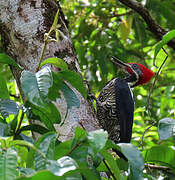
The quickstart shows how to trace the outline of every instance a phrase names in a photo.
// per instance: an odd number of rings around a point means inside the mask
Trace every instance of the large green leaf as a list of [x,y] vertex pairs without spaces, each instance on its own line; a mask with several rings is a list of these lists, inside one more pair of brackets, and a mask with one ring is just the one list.
[[61,89],[62,92],[65,98],[67,104],[67,108],[68,110],[72,108],[72,107],[76,107],[79,108],[80,106],[80,101],[76,94],[74,92],[66,83],[62,82]]
[[54,58],[49,58],[41,62],[43,63],[40,64],[40,68],[41,67],[47,64],[51,64],[58,68],[62,69],[60,70],[64,70],[68,69],[68,67],[66,63],[66,62],[59,58],[53,57]]
[[18,115],[19,111],[19,108],[18,104],[14,101],[7,99],[0,99],[0,114],[5,118],[7,118],[10,114],[17,115]]
[[59,72],[62,74],[62,78],[66,80],[68,82],[82,94],[82,96],[86,98],[87,94],[84,83],[83,82],[82,78],[78,73],[68,70],[63,71]]
[[62,73],[63,72],[58,72],[60,73],[52,73],[53,75],[53,85],[49,90],[49,99],[56,101],[56,98],[60,98],[59,90],[60,92],[61,90],[63,94],[67,104],[67,108],[68,110],[72,108],[72,107],[76,107],[79,108],[80,106],[80,101],[77,96],[71,88],[65,83],[63,79],[64,79],[64,77]]
[[23,69],[11,58],[7,55],[3,53],[0,53],[0,63],[11,65],[16,67],[20,69],[21,70]]
[[95,154],[101,150],[105,145],[108,138],[108,133],[105,131],[101,129],[99,130],[89,132],[87,136],[88,140],[89,143]]
[[49,89],[52,85],[53,84],[53,80],[51,72],[49,67],[46,66],[35,74],[34,74],[31,72],[27,71],[23,71],[21,75],[21,84],[22,90],[23,90],[26,97],[30,102],[37,106],[39,106],[43,107],[45,104],[46,103]]
[[54,152],[55,144],[58,134],[56,133],[50,132],[40,137],[38,141],[36,142],[36,146],[40,152],[42,152],[45,156],[47,158],[43,158],[43,155],[42,157],[41,153],[36,152],[35,155],[35,169],[38,170],[42,170],[46,168],[46,159],[53,160],[54,158]]
[[55,147],[55,154],[54,152],[55,158],[53,159],[58,159],[62,157],[62,156],[66,156],[66,154],[68,154],[71,150],[71,148],[70,148],[72,140],[69,140],[65,141],[59,144]]
[[175,169],[175,150],[171,147],[163,145],[158,145],[160,146],[154,146],[150,148],[150,149],[146,151],[145,158],[145,162],[149,162],[148,163],[152,162],[156,163],[160,164],[159,163],[163,165],[168,166]]
[[25,105],[28,109],[27,113],[27,117],[30,119],[39,120],[44,123],[46,127],[50,130],[55,131],[54,124],[55,123],[60,123],[61,119],[60,113],[59,112],[57,108],[50,102],[51,103],[47,103],[46,102],[45,107],[42,107],[36,106],[28,102],[27,101]]
[[155,48],[154,56],[154,60],[155,60],[157,55],[163,46],[168,43],[168,42],[174,38],[175,38],[175,30],[172,30],[170,31],[166,34],[163,36],[162,40],[158,43],[157,44]]
[[9,99],[10,98],[8,90],[4,76],[0,75],[0,99]]
[[163,118],[165,119],[161,119],[159,122],[158,127],[159,138],[162,140],[166,140],[171,137],[175,137],[175,120],[170,118]]
[[14,180],[18,175],[18,173],[16,169],[17,169],[17,154],[15,150],[14,152],[14,150],[10,148],[8,149],[1,154],[0,155],[0,179],[3,180]]
[[134,179],[140,180],[143,179],[144,160],[143,159],[141,152],[136,147],[129,143],[119,143],[118,145],[120,146],[121,150],[121,151],[125,156],[128,160],[128,162],[130,165],[133,178]]
[[118,167],[117,163],[111,154],[105,150],[103,150],[99,153],[104,157],[105,160],[103,161],[107,161],[107,163],[117,179],[117,180],[121,180],[122,177],[121,176],[120,171]]

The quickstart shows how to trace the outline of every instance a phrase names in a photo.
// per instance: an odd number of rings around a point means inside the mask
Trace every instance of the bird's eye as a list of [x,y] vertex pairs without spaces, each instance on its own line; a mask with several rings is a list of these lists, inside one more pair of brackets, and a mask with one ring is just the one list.
[[132,64],[132,68],[135,69],[139,68],[138,67],[138,65],[136,64]]

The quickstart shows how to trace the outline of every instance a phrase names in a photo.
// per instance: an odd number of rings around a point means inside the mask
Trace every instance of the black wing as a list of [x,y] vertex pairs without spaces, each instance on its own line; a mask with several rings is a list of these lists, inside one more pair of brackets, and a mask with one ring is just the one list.
[[133,118],[134,110],[134,101],[131,90],[130,89],[127,82],[123,79],[117,78],[119,79],[116,79],[114,84],[115,88],[116,106],[118,114],[118,118],[120,119],[120,142],[122,142],[129,143],[131,139],[132,133]]

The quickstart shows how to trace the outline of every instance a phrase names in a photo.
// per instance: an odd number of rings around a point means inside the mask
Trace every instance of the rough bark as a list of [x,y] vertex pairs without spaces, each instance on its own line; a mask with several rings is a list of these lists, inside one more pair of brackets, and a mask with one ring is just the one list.
[[[38,65],[44,38],[44,34],[48,32],[53,22],[56,13],[58,8],[60,8],[59,18],[60,30],[65,34],[65,38],[61,39],[59,43],[54,42],[48,43],[43,59],[50,57],[55,57],[55,56],[63,58],[67,62],[69,69],[81,73],[71,39],[68,30],[66,26],[66,22],[62,11],[58,3],[54,0],[0,0],[0,34],[2,34],[4,51],[25,69],[30,71],[35,72]],[[76,126],[83,124],[84,128],[89,131],[99,128],[96,120],[95,115],[91,107],[87,101],[76,91],[76,93],[80,99],[81,105],[79,109],[75,108],[70,111],[64,124],[62,127],[58,127],[58,131],[63,135],[61,139],[63,140],[66,139],[72,135]],[[11,67],[14,76],[16,80],[24,101],[26,100],[22,92],[20,82],[20,78],[21,72],[13,67]],[[63,118],[65,113],[66,107],[66,103],[63,98],[57,101],[57,106],[61,112]]]

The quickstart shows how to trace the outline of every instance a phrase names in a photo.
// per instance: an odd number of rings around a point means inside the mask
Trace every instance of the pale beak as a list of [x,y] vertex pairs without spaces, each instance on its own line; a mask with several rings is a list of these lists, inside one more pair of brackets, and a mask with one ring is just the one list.
[[126,67],[131,68],[131,65],[123,62],[117,58],[113,56],[112,55],[113,60],[111,60],[114,64],[118,65],[120,68],[125,69]]

